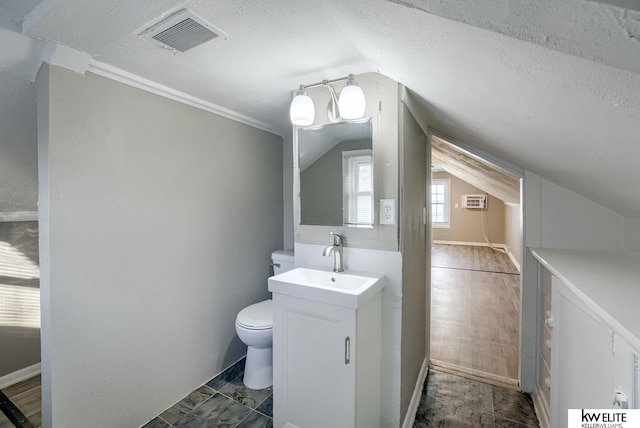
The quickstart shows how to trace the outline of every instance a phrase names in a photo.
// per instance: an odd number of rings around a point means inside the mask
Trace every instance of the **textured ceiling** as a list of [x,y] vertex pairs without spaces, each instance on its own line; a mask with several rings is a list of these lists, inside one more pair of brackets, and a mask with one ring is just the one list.
[[[630,217],[640,217],[640,92],[640,14],[636,0],[478,0],[473,2],[457,0],[326,0],[322,2],[247,0],[138,1],[114,0],[97,2],[84,0],[0,1],[0,76],[0,84],[26,88],[52,41],[90,55],[100,61],[245,115],[282,135],[289,133],[288,108],[292,90],[302,83],[310,83],[354,73],[377,71],[405,84],[439,131],[540,175]],[[135,35],[167,14],[186,7],[229,34],[231,38],[186,54],[176,54],[146,41]],[[0,114],[33,119],[33,114],[7,112],[14,103],[0,100]],[[33,100],[16,104],[15,108],[33,108]],[[1,144],[9,144],[0,129]]]

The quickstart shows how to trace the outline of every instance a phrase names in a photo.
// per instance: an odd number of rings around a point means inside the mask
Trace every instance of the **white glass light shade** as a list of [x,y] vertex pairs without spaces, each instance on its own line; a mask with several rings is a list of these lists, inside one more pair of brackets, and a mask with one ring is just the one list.
[[298,94],[293,98],[290,108],[290,116],[292,124],[299,126],[307,126],[313,123],[315,115],[315,108],[312,99],[308,95],[302,94]]
[[361,118],[364,114],[365,108],[365,99],[363,91],[359,86],[351,84],[344,87],[340,93],[338,104],[340,115],[343,118],[348,120]]

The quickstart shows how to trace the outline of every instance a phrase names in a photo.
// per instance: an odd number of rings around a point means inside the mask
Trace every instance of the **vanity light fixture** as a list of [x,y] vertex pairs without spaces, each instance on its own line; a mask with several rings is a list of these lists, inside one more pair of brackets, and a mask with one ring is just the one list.
[[293,100],[290,107],[290,117],[293,124],[300,126],[307,126],[313,124],[315,113],[315,108],[312,99],[307,94],[304,85],[300,85],[300,88]]
[[[349,74],[347,77],[331,80],[324,80],[321,82],[308,85],[301,85],[290,106],[290,117],[293,124],[299,126],[307,126],[313,123],[315,114],[315,110],[312,99],[306,93],[306,89],[320,86],[324,86],[328,88],[331,97],[327,112],[330,122],[337,122],[344,119],[349,120],[359,119],[364,115],[365,105],[365,98],[362,89],[358,86],[353,74]],[[332,84],[343,80],[347,81],[346,85],[341,91],[338,98]]]
[[365,100],[364,93],[355,80],[353,74],[348,75],[347,85],[341,91],[338,104],[340,114],[343,118],[348,120],[359,119],[364,115],[365,107]]

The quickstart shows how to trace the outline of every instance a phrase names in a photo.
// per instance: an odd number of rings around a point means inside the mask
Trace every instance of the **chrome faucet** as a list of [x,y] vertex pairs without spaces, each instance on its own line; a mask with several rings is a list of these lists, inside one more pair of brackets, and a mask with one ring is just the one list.
[[334,259],[334,265],[333,272],[343,272],[344,270],[342,262],[343,241],[342,237],[338,234],[331,232],[331,235],[333,235],[333,245],[325,248],[323,252],[323,256],[329,256],[333,251]]

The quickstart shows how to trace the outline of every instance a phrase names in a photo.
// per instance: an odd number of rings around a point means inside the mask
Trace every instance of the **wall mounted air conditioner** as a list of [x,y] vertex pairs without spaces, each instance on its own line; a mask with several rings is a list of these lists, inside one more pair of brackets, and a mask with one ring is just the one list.
[[487,209],[487,195],[462,195],[462,208],[473,209]]

